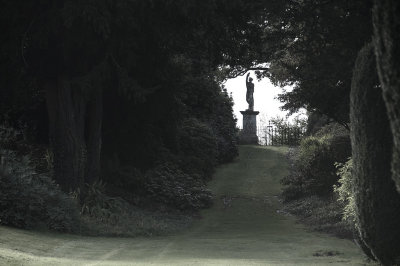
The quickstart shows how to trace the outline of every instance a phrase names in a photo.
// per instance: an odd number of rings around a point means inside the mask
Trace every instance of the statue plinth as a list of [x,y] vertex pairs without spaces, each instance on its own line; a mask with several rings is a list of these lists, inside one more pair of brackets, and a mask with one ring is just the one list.
[[239,138],[240,145],[241,144],[258,144],[257,130],[257,126],[256,117],[259,113],[258,111],[248,110],[244,111],[240,111],[243,116],[243,128],[240,133]]

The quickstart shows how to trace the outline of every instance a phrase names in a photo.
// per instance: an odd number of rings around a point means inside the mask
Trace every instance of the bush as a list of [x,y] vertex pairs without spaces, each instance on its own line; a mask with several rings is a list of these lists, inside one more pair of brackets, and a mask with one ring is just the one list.
[[342,220],[343,212],[342,214],[343,203],[330,199],[322,199],[316,196],[310,196],[295,200],[285,204],[283,211],[297,216],[301,222],[309,226],[314,230],[334,235],[338,237],[352,239],[353,235],[352,227],[346,222]]
[[87,235],[104,236],[127,236],[131,237],[142,236],[162,235],[169,234],[179,231],[189,226],[192,220],[190,216],[176,212],[168,212],[153,210],[147,210],[133,205],[121,197],[117,197],[106,194],[106,185],[101,182],[97,182],[89,186],[82,201],[82,209],[81,209],[83,224],[83,233]]
[[[238,151],[236,135],[236,131],[233,131],[234,135],[228,137],[221,134],[217,134],[217,140],[218,154],[217,159],[218,163],[227,163],[233,161],[234,158],[238,156]],[[232,131],[230,132],[227,133],[232,133]]]
[[224,87],[222,91],[218,97],[218,103],[215,104],[216,108],[215,112],[212,118],[210,123],[214,132],[217,137],[218,154],[217,158],[219,163],[225,163],[233,161],[234,158],[238,156],[238,145],[237,147],[238,140],[237,138],[238,130],[236,126],[237,119],[233,116],[233,99],[228,94]]
[[330,196],[333,191],[333,185],[337,183],[338,177],[336,174],[335,162],[344,163],[351,153],[351,148],[349,136],[347,131],[341,131],[339,127],[330,125],[327,127],[323,128],[314,136],[307,137],[302,140],[298,149],[294,156],[293,168],[290,174],[281,181],[284,186],[283,193],[285,200],[291,200],[300,198],[304,196],[310,196],[314,195],[323,197]]
[[12,151],[0,149],[0,157],[1,161],[0,168],[0,224],[24,228],[46,228],[59,231],[68,232],[75,231],[79,225],[79,208],[77,202],[70,196],[62,192],[54,182],[46,174],[37,174],[31,165],[29,156],[19,157]]
[[306,135],[312,135],[316,133],[322,128],[328,124],[330,119],[325,115],[320,114],[315,112],[312,112],[308,114],[308,116],[306,130]]
[[359,233],[360,227],[357,217],[356,212],[356,206],[354,194],[354,190],[355,186],[354,181],[352,174],[353,168],[353,162],[350,157],[347,162],[343,163],[336,163],[337,170],[337,174],[340,178],[337,185],[334,186],[334,190],[337,195],[337,202],[345,207],[342,208],[342,219],[350,229],[350,230],[354,232],[353,235],[358,245],[370,259],[375,260],[375,258],[370,249],[364,242],[360,237]]
[[143,175],[141,171],[133,166],[122,164],[116,154],[114,157],[102,158],[102,178],[109,186],[122,188],[127,191],[134,194],[140,194],[143,189]]
[[125,201],[121,198],[117,197],[111,197],[105,194],[105,185],[102,181],[98,181],[88,186],[87,190],[82,200],[81,214],[90,216],[90,217],[102,222],[109,224],[116,224],[126,210],[129,210],[131,206]]
[[208,207],[212,204],[212,194],[205,186],[204,181],[198,176],[189,175],[179,170],[177,166],[166,163],[164,163],[149,171],[146,175],[145,188],[149,195],[156,201],[164,203],[171,206],[182,210],[189,209],[195,209],[195,210]]
[[181,168],[186,172],[192,174],[197,174],[207,179],[211,176],[217,164],[218,147],[216,137],[209,126],[195,119],[189,119],[184,121],[180,129],[179,137]]
[[353,190],[354,186],[354,182],[352,176],[352,171],[353,165],[352,160],[350,157],[347,162],[343,164],[344,163],[337,163],[336,166],[338,170],[337,174],[340,178],[337,185],[334,185],[334,190],[338,196],[338,201],[344,204],[343,216],[343,220],[345,221],[354,228],[358,228],[356,217],[356,208],[354,194]]

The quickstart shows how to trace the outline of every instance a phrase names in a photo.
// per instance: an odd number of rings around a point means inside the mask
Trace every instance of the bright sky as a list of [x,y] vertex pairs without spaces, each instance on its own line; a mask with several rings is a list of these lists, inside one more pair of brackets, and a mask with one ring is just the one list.
[[[268,119],[273,118],[277,116],[281,117],[285,117],[288,112],[280,110],[279,107],[283,105],[276,98],[278,94],[282,93],[282,88],[276,87],[266,78],[264,78],[260,81],[257,80],[254,71],[250,71],[250,77],[252,77],[255,89],[254,94],[254,110],[259,112],[257,124],[261,126],[260,120],[268,121]],[[238,120],[238,126],[242,129],[242,114],[239,112],[248,109],[248,104],[246,101],[246,75],[227,80],[224,84],[229,94],[231,93],[235,104],[233,108],[234,113]],[[291,87],[285,87],[286,90],[290,91]],[[295,113],[292,117],[296,117]]]

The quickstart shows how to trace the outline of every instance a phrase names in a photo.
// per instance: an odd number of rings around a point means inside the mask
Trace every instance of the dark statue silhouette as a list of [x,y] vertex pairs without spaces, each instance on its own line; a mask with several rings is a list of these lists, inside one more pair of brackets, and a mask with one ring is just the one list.
[[250,73],[248,73],[246,77],[246,85],[247,89],[246,96],[246,100],[249,105],[248,110],[254,111],[254,99],[253,95],[254,91],[254,84],[252,82],[253,79],[250,76],[249,78]]

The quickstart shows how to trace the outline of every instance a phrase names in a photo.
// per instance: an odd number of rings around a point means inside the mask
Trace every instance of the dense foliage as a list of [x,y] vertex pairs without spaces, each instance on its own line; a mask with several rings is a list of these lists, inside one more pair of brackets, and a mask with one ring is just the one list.
[[170,164],[162,164],[147,173],[145,184],[145,188],[149,195],[157,201],[159,201],[166,205],[173,206],[181,210],[190,209],[199,209],[209,207],[212,202],[212,196],[210,191],[205,187],[205,183],[199,176],[195,175],[191,176],[181,171],[181,170]]
[[22,159],[16,158],[14,153],[2,151],[1,156],[2,161],[0,172],[0,224],[26,228],[34,228],[49,229],[68,232],[77,231],[79,224],[79,206],[74,198],[62,192],[52,180],[49,176],[37,174],[29,165],[29,161],[26,156]]
[[359,226],[356,220],[356,209],[354,193],[355,189],[354,179],[352,175],[352,170],[353,164],[351,158],[345,163],[337,163],[336,166],[338,170],[337,174],[340,178],[337,185],[334,186],[334,190],[338,195],[338,200],[344,203],[343,219],[350,224],[353,228],[358,228]]
[[395,135],[390,126],[390,117],[382,93],[377,72],[375,49],[373,43],[368,43],[360,51],[355,64],[352,82],[350,117],[352,122],[350,134],[352,143],[353,172],[355,187],[354,195],[355,197],[357,222],[359,223],[359,234],[364,244],[376,260],[385,265],[394,265],[400,263],[400,250],[396,247],[400,247],[400,229],[398,225],[400,221],[400,195],[396,190],[391,164],[393,165],[392,151],[394,147]]
[[[34,212],[24,220],[56,221],[61,227],[48,223],[48,227],[69,230],[57,217],[61,217],[52,204],[43,203],[39,198],[57,202],[62,206],[68,206],[67,192],[75,191],[81,205],[88,204],[89,210],[99,202],[100,209],[112,210],[111,199],[90,189],[101,180],[107,181],[109,192],[131,199],[135,195],[157,199],[158,195],[179,209],[196,208],[208,205],[209,196],[202,183],[209,178],[217,164],[232,160],[237,153],[235,123],[232,113],[232,101],[221,87],[221,80],[244,73],[250,69],[258,70],[258,77],[268,76],[275,85],[293,85],[294,89],[278,96],[287,111],[295,111],[302,107],[319,116],[312,127],[318,128],[321,121],[338,123],[349,129],[349,110],[355,110],[350,123],[353,145],[353,166],[355,170],[357,215],[360,222],[360,236],[375,258],[385,265],[399,264],[400,256],[393,244],[399,234],[397,213],[399,182],[399,76],[398,44],[399,6],[396,0],[374,1],[328,1],[322,0],[308,1],[180,0],[174,1],[132,0],[2,1],[0,13],[0,113],[13,126],[23,130],[25,139],[48,150],[48,167],[43,166],[43,153],[32,152],[32,160],[37,166],[28,165],[21,158],[29,153],[1,147],[9,161],[2,171],[2,189],[8,185],[11,199],[20,187],[32,199]],[[284,180],[286,198],[330,195],[337,178],[333,162],[344,162],[349,155],[348,135],[330,133],[333,129],[317,132],[310,127],[309,133],[315,134],[302,141],[295,163],[296,171]],[[11,212],[1,223],[29,226]],[[360,57],[353,71],[358,51],[372,38],[374,42],[368,46],[368,53]],[[35,179],[32,168],[45,176],[51,174],[56,185],[47,177]],[[25,204],[15,208],[22,215],[30,215]],[[388,121],[389,128],[369,126],[375,126]],[[13,203],[3,198],[8,210]],[[351,103],[348,96],[351,90],[353,97]],[[390,148],[383,149],[377,141]]]
[[338,125],[328,125],[321,129],[316,135],[305,137],[301,142],[295,155],[294,162],[294,168],[290,174],[282,180],[284,186],[283,195],[287,201],[307,196],[312,196],[329,197],[333,191],[333,185],[337,183],[338,177],[336,174],[335,163],[338,162],[344,163],[351,154],[350,138],[347,131]]
[[[349,96],[352,73],[352,69],[358,52],[364,44],[370,40],[372,31],[371,14],[372,1],[347,1],[343,0],[331,2],[327,1],[296,1],[288,0],[281,3],[285,8],[269,17],[270,22],[265,29],[265,36],[277,36],[274,40],[270,40],[266,37],[265,48],[273,47],[274,53],[267,60],[270,64],[266,71],[261,71],[260,76],[268,76],[275,85],[293,85],[293,90],[285,92],[278,97],[284,104],[283,109],[294,112],[300,108],[305,108],[310,111],[326,115],[339,123],[347,126],[349,119]],[[281,46],[276,46],[277,39]]]
[[[6,74],[0,77],[0,108],[5,120],[14,127],[22,130],[27,142],[41,146],[41,152],[35,153],[31,151],[32,167],[55,181],[56,186],[67,194],[72,193],[78,198],[82,215],[112,223],[127,205],[115,199],[122,196],[132,204],[149,206],[148,198],[156,202],[167,201],[169,208],[196,210],[210,205],[211,195],[205,188],[205,181],[210,179],[217,164],[231,161],[237,155],[235,119],[232,113],[233,102],[220,82],[234,72],[234,68],[252,63],[251,48],[258,47],[262,29],[260,24],[247,22],[263,21],[262,0],[249,4],[242,0],[228,1],[116,1],[110,0],[77,2],[65,0],[60,2],[42,1],[2,2],[1,27],[7,29],[1,37],[0,69]],[[106,184],[104,190],[95,189],[101,180]]]
[[26,151],[32,151],[32,147],[25,143],[20,132],[5,126],[0,126],[0,224],[26,228],[34,228],[49,229],[68,232],[77,231],[80,223],[79,210],[79,205],[75,198],[62,192],[58,186],[47,173],[38,173],[31,159],[31,155]]
[[[348,201],[351,194],[345,193],[353,193],[349,190],[348,183],[352,181],[349,177],[348,167],[340,169],[340,173],[343,177],[337,176],[337,165],[343,165],[351,154],[351,149],[349,136],[349,132],[342,126],[335,123],[328,124],[317,130],[315,134],[308,136],[303,139],[298,147],[292,147],[289,156],[291,163],[290,174],[281,181],[284,185],[282,195],[285,202],[285,210],[298,216],[302,222],[312,227],[313,229],[346,238],[353,238],[355,231],[354,222],[348,222],[351,218],[347,215],[349,210]],[[335,192],[341,189],[340,196]],[[345,186],[340,185],[346,182]]]
[[[240,0],[232,1],[105,1],[64,2],[55,3],[51,1],[29,1],[14,3],[5,3],[1,18],[10,33],[2,36],[2,68],[10,74],[1,77],[2,110],[10,115],[13,122],[28,121],[35,136],[48,143],[53,151],[54,177],[63,190],[86,189],[85,183],[91,184],[104,177],[101,172],[101,159],[117,158],[123,164],[128,164],[145,171],[155,166],[164,150],[175,155],[181,153],[177,137],[183,122],[194,118],[210,127],[217,140],[217,162],[228,162],[238,153],[235,147],[235,121],[232,116],[232,102],[220,86],[220,81],[228,76],[236,66],[249,65],[251,47],[257,47],[262,28],[260,24],[247,22],[262,20],[263,13],[262,2],[256,1],[250,4]],[[216,74],[223,68],[225,74]]]

